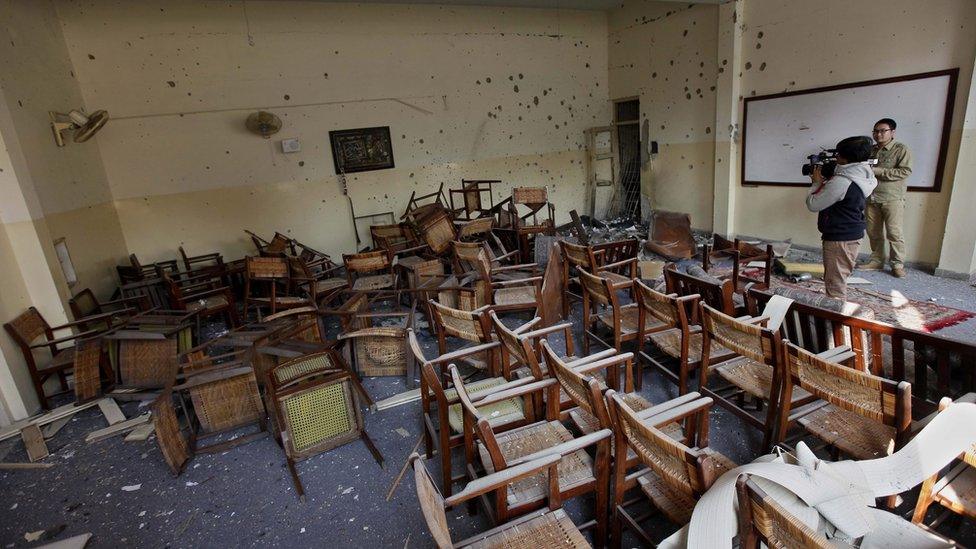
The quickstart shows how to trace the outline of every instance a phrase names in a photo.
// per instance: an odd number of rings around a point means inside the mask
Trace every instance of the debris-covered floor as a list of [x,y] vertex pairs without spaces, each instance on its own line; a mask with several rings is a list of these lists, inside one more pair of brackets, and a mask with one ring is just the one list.
[[[96,407],[79,413],[47,443],[52,454],[43,461],[54,464],[49,469],[0,472],[0,542],[5,547],[25,547],[88,532],[93,534],[89,547],[107,547],[124,543],[147,547],[309,546],[372,547],[428,547],[432,544],[416,500],[412,474],[409,470],[389,503],[385,497],[420,434],[420,404],[416,402],[366,415],[366,427],[387,461],[381,470],[364,445],[358,441],[300,463],[297,467],[306,487],[307,502],[298,502],[281,450],[270,437],[219,454],[195,456],[182,476],[174,479],[160,455],[154,438],[138,443],[124,443],[121,436],[86,445],[85,434],[105,426],[105,419]],[[976,311],[976,290],[965,282],[938,278],[911,269],[907,278],[898,280],[883,272],[857,273],[872,281],[878,291],[897,290],[916,300],[934,299],[946,305]],[[711,413],[711,445],[741,463],[755,458],[760,435],[730,414],[717,408]],[[463,507],[448,513],[455,542],[487,527],[483,514],[471,518]],[[367,388],[377,401],[406,390],[400,378],[366,378]],[[939,529],[966,546],[976,544],[976,534],[971,523],[950,520]],[[644,393],[655,403],[676,395],[675,389],[648,371]],[[23,443],[16,438],[0,443],[0,462],[27,461]],[[976,342],[976,321],[971,320],[938,332],[956,338]],[[420,332],[427,354],[436,355],[436,342],[424,328]],[[566,504],[572,515],[589,512],[589,500]],[[137,403],[120,403],[128,418],[141,413]],[[675,528],[664,523],[655,531],[663,537]],[[908,513],[914,500],[910,497],[898,512]],[[579,305],[574,308],[578,327]]]

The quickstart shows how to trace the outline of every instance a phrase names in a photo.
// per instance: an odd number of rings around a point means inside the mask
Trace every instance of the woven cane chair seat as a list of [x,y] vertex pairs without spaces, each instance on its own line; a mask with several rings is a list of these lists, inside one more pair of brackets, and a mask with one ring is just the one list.
[[[564,410],[573,403],[572,399],[566,392],[564,388],[560,386],[559,390],[560,402],[560,409]],[[533,376],[531,370],[527,365],[512,372],[516,379],[520,379]],[[599,371],[592,374],[599,380],[601,388],[605,390],[607,387],[605,380],[605,371]],[[548,368],[544,362],[539,362],[544,376],[548,376]],[[576,360],[580,357],[570,356],[563,359],[566,362],[571,362]]]
[[577,549],[590,548],[589,544],[567,514],[561,509],[534,517],[504,530],[464,547],[474,549],[519,549],[558,548]]
[[[496,435],[496,439],[504,459],[509,462],[534,453],[551,448],[559,444],[573,440],[572,434],[558,421],[536,423]],[[558,466],[559,490],[564,493],[578,486],[595,481],[592,459],[583,449],[563,456]],[[509,508],[544,499],[547,492],[546,474],[541,473],[516,482],[509,486],[507,503]],[[488,474],[495,472],[490,456],[484,445],[479,442],[478,449],[482,465]]]
[[[718,365],[714,368],[725,380],[741,389],[752,396],[766,400],[770,399],[773,371],[771,366],[746,358],[736,360],[730,361]],[[810,393],[799,387],[795,387],[790,401],[794,403],[811,397]]]
[[206,433],[219,432],[251,424],[264,418],[265,410],[253,371],[244,374],[212,382],[190,389],[190,395],[202,430]]
[[976,514],[976,469],[967,463],[958,463],[939,484],[947,480],[941,488],[933,492],[932,496],[935,502],[957,513],[973,518]]
[[[677,328],[651,334],[649,338],[661,351],[674,358],[680,358],[682,333],[680,329]],[[691,362],[696,363],[701,361],[703,336],[701,332],[690,334],[689,343],[688,358]],[[710,352],[709,361],[713,363],[732,357],[734,353],[713,340],[710,345]]]
[[828,404],[798,419],[798,423],[810,433],[827,443],[836,447],[845,454],[855,459],[873,459],[887,456],[893,451],[896,432],[895,428],[838,407]]
[[497,305],[531,305],[536,303],[536,286],[516,286],[518,287],[503,288],[497,289],[494,293],[494,303]]
[[[598,419],[593,415],[586,411],[580,408],[575,408],[569,412],[570,418],[582,434],[586,435],[597,431],[601,429]],[[631,409],[637,412],[650,408],[654,404],[638,393],[617,393]],[[672,438],[678,440],[684,437],[683,430],[680,424],[675,422],[662,427],[660,430]]]
[[[620,315],[620,325],[621,335],[635,334],[638,330],[639,316],[639,310],[637,304],[631,304],[620,307],[619,311]],[[602,324],[612,330],[614,329],[614,323],[612,311],[608,311],[597,315],[597,318]],[[662,323],[652,318],[647,318],[647,328],[650,329],[661,326]]]
[[225,295],[213,295],[200,300],[191,301],[186,303],[186,310],[190,312],[207,311],[224,307],[228,305],[228,301]]
[[[490,425],[494,427],[525,420],[522,401],[518,396],[504,401],[479,408],[479,412],[488,419]],[[463,424],[462,405],[460,403],[449,406],[448,420],[453,433],[463,433]],[[507,382],[503,377],[485,379],[465,384],[465,388],[469,394],[501,385]],[[445,390],[445,395],[448,400],[456,399],[457,395],[456,389]]]
[[[641,489],[652,502],[655,507],[659,510],[672,522],[679,525],[687,524],[691,518],[692,512],[697,502],[690,494],[674,489],[651,470],[637,479]],[[712,462],[715,466],[715,474],[716,478],[728,471],[739,466],[723,454],[707,448],[702,450],[713,458]]]
[[392,274],[381,274],[375,275],[364,276],[356,279],[352,287],[353,290],[360,291],[371,291],[391,288],[394,283],[394,278]]

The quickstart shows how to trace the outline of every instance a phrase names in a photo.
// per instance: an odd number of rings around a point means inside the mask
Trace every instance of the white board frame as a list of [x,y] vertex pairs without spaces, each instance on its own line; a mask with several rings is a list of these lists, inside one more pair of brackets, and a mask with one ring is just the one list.
[[[918,192],[940,192],[942,185],[948,151],[949,135],[952,120],[959,69],[954,68],[945,70],[922,73],[844,84],[745,98],[743,108],[742,149],[740,167],[740,181],[742,186],[767,186],[808,187],[809,183],[778,181],[746,178],[747,167],[746,162],[749,143],[748,137],[749,109],[750,104],[762,101],[777,100],[790,97],[826,93],[855,88],[903,83],[909,81],[935,78],[942,79],[949,77],[941,130],[936,134],[942,136],[932,186],[909,186],[907,190]],[[800,166],[794,167],[799,172]],[[811,155],[817,151],[809,151]]]

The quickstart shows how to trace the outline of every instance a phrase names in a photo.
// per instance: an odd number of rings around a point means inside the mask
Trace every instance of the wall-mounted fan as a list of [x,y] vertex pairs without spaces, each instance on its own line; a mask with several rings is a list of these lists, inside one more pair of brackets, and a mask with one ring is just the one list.
[[245,124],[248,130],[261,136],[267,138],[281,130],[282,123],[279,117],[267,111],[257,111],[248,116]]
[[79,110],[71,110],[67,114],[50,111],[51,124],[57,146],[64,147],[64,131],[74,130],[73,142],[80,143],[87,141],[105,125],[109,118],[107,111],[103,110],[98,110],[89,115]]

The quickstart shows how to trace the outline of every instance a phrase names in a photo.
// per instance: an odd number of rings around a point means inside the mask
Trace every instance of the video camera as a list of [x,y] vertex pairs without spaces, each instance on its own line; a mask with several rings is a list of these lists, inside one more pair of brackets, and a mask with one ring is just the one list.
[[835,169],[837,165],[837,149],[824,149],[820,153],[808,156],[808,162],[802,166],[802,174],[809,177],[817,166],[821,166],[821,173],[825,179],[830,179],[834,174]]

